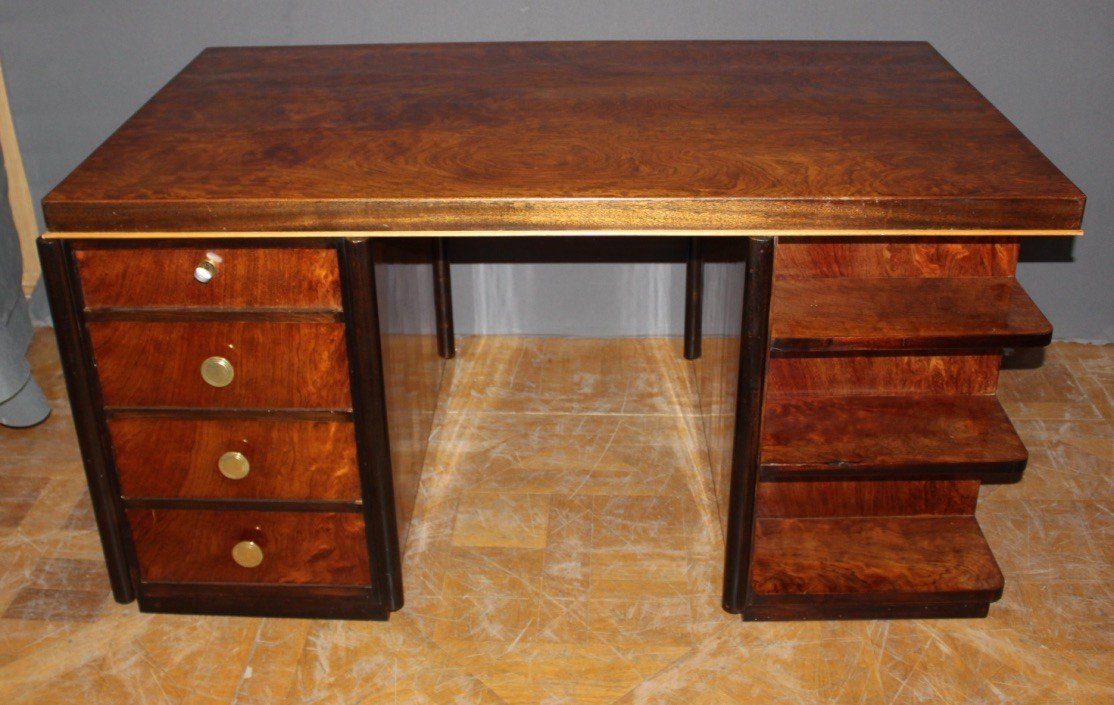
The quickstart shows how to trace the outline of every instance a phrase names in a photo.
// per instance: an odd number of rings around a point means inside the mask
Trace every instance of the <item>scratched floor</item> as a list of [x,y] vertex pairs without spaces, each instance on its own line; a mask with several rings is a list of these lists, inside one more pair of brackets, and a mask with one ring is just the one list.
[[1023,483],[986,489],[978,514],[1007,579],[1005,595],[986,620],[745,624],[718,609],[720,534],[689,370],[669,341],[465,340],[442,398],[406,558],[407,607],[386,623],[143,615],[109,598],[51,332],[39,331],[30,357],[54,404],[53,418],[32,431],[0,430],[0,702],[85,703],[684,703],[1109,703],[1114,701],[1114,519],[1114,346],[1053,345],[1041,368],[1004,371],[1001,396],[1033,456]]

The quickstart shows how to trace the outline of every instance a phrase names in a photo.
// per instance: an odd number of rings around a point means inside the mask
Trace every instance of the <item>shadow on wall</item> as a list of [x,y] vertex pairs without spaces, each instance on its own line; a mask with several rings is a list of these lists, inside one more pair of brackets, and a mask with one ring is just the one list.
[[1071,237],[1030,237],[1021,239],[1021,243],[1019,255],[1019,262],[1075,262],[1074,249],[1077,238]]

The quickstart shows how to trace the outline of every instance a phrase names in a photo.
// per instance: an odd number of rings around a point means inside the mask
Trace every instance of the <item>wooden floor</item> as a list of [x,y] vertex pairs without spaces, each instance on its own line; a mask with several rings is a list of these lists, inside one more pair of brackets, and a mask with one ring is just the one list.
[[51,332],[38,331],[30,357],[56,411],[44,425],[28,431],[0,430],[0,701],[6,703],[613,703],[1101,703],[1114,699],[1114,348],[1057,343],[1047,350],[1043,367],[1003,371],[1000,399],[1032,454],[1022,483],[984,488],[978,515],[1006,579],[1005,595],[984,620],[806,623],[745,623],[719,610],[722,540],[689,364],[681,359],[679,341],[484,338],[463,340],[446,382],[405,559],[407,606],[386,623],[143,615],[110,599]]

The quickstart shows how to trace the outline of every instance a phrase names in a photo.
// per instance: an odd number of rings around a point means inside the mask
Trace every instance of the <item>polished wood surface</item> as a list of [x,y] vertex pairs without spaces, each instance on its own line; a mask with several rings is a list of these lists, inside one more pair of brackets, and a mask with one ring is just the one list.
[[[350,421],[325,423],[246,420],[199,420],[131,418],[109,420],[109,426],[122,492],[126,498],[214,498],[360,501],[361,496],[358,476],[353,425]],[[225,452],[240,452],[251,464],[247,476],[240,479],[227,479],[218,469],[218,460]]]
[[944,355],[914,354],[899,354],[847,355],[827,357],[774,357],[769,362],[768,393],[771,397],[787,395],[846,395],[857,394],[876,395],[899,394],[991,394],[996,390],[1001,356],[997,353]]
[[898,239],[858,238],[796,238],[779,243],[775,263],[775,270],[779,278],[799,277],[951,277],[1012,276],[1015,272],[1019,246],[1018,238],[950,238],[946,232],[936,237],[913,237]]
[[1023,346],[1045,345],[1051,340],[1052,326],[1013,277],[907,278],[844,278],[779,279],[775,283],[771,311],[772,347],[775,352],[881,350]]
[[968,477],[1004,481],[1019,479],[1028,454],[996,397],[989,395],[882,396],[848,395],[770,398],[767,402],[763,428],[761,477],[766,478],[832,479],[848,477]]
[[[370,577],[362,514],[357,513],[307,513],[264,511],[201,511],[133,509],[127,511],[135,543],[141,579],[145,581],[367,585]],[[232,559],[231,550],[240,541],[254,541],[263,551],[263,562],[254,568],[243,568]]]
[[[215,407],[351,409],[351,399],[343,323],[175,323],[99,322],[88,324],[106,404],[111,407]],[[231,384],[219,388],[208,385],[199,373],[202,362],[211,356],[222,356],[231,362],[236,374]]]
[[698,42],[684,41],[223,48],[204,51],[43,200],[47,225],[54,230],[260,230],[707,229],[738,228],[1079,229],[1085,197],[928,44],[913,42]]
[[758,519],[756,527],[753,581],[755,602],[789,602],[820,598],[829,602],[885,603],[906,602],[911,598],[924,602],[952,602],[995,601],[1001,594],[1004,579],[973,516],[938,516],[934,517],[910,517],[810,519]]
[[[117,307],[136,308],[172,307],[258,308],[306,308],[336,310],[341,309],[339,277],[335,249],[256,249],[234,248],[140,249],[111,248],[107,249],[79,249],[76,254],[81,276],[86,308],[93,309]],[[218,262],[215,276],[205,284],[194,278],[196,265],[209,258]]]
[[756,509],[757,517],[840,517],[873,516],[960,515],[974,514],[980,485],[979,480],[848,480],[844,481],[762,481],[758,483]]

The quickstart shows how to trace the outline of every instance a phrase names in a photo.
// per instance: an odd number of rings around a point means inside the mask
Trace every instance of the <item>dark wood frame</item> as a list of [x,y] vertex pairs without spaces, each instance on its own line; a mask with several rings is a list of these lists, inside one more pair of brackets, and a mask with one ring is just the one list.
[[773,278],[773,262],[776,238],[748,238],[745,271],[742,335],[727,525],[725,540],[725,560],[722,605],[727,612],[738,614],[743,612],[750,595],[750,573],[755,516],[754,505],[759,472],[761,428],[769,347],[770,306]]
[[136,598],[138,580],[137,564],[118,484],[99,381],[93,360],[91,343],[83,322],[83,298],[71,241],[40,239],[37,245],[77,436],[96,522],[100,536],[113,596],[117,602],[128,603]]
[[452,359],[455,355],[455,338],[453,316],[450,264],[446,252],[444,238],[436,238],[434,246],[434,298],[436,318],[437,338],[439,355],[444,359]]
[[372,581],[387,609],[393,611],[403,606],[401,558],[396,521],[379,325],[378,306],[375,284],[373,242],[366,239],[344,240],[340,247],[342,298],[348,321],[347,328],[353,408],[356,424],[356,435],[369,555],[372,567]]
[[703,273],[704,265],[700,237],[689,238],[686,268],[684,336],[684,357],[689,360],[698,359],[701,355],[703,306]]

